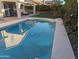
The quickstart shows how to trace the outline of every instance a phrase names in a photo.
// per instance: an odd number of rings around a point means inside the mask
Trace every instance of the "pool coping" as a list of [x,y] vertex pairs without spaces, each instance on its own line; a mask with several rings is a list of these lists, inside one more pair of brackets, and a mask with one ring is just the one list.
[[18,23],[28,20],[43,20],[52,22],[56,22],[56,25],[54,39],[54,43],[52,48],[52,52],[51,59],[75,59],[75,57],[70,43],[67,33],[63,24],[63,22],[61,18],[53,19],[45,18],[31,17],[27,17],[29,18],[25,18],[18,20],[10,22],[8,22],[0,24],[0,28],[4,28],[4,27]]

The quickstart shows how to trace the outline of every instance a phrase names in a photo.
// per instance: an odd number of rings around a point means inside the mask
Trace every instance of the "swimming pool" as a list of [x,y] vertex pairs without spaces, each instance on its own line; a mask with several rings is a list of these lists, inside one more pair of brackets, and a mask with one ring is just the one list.
[[[20,43],[13,46],[9,47],[7,47],[6,48],[6,44],[2,45],[5,46],[5,48],[0,50],[0,59],[36,59],[34,58],[43,59],[51,59],[52,50],[54,37],[55,27],[55,23],[51,23],[46,21],[38,21],[34,20],[36,21],[27,21],[23,22],[13,25],[9,26],[2,30],[3,31],[4,31],[12,35],[17,34],[14,36],[19,35],[20,35],[24,37],[21,37],[23,39],[19,42]],[[6,43],[4,41],[3,39],[3,43]],[[14,39],[14,41],[16,41],[16,39]],[[23,35],[24,33],[25,35],[23,36]],[[13,40],[13,39],[11,39],[9,40]],[[9,37],[8,35],[7,37]],[[17,36],[19,37],[21,36],[19,36]],[[6,39],[5,37],[4,39]]]

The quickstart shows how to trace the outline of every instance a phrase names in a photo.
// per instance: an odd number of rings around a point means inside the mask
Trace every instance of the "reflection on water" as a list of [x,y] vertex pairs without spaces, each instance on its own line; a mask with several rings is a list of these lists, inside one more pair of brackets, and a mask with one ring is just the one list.
[[[29,30],[33,25],[33,23],[26,22],[22,22],[22,23],[14,25],[8,26],[10,27],[5,28],[5,30],[2,30],[0,33],[0,40],[4,39],[6,49],[7,48],[8,48],[16,45],[20,43],[20,42],[24,36],[27,30]],[[3,44],[3,46],[4,46],[4,45]]]
[[0,31],[0,39],[2,39],[2,33]]
[[[0,44],[0,52],[0,56],[4,56],[6,55],[10,57],[0,57],[0,58],[7,59],[33,59],[37,58],[44,59],[49,59],[51,58],[51,54],[53,41],[54,32],[55,28],[55,24],[52,25],[52,24],[44,22],[34,22],[29,21],[27,22],[23,22],[18,24],[12,25],[8,27],[4,30],[3,29],[0,33],[0,42],[3,41],[4,44],[2,45]],[[6,47],[3,49],[8,49],[6,50],[1,49],[2,47]]]

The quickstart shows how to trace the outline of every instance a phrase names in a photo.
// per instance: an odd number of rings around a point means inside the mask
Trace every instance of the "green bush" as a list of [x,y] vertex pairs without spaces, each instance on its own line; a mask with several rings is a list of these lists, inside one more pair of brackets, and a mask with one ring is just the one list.
[[33,10],[33,6],[25,6],[25,10]]
[[[36,5],[36,10],[39,11],[49,11],[50,9],[50,7],[45,5]],[[25,6],[25,10],[33,10],[33,6]]]
[[37,5],[36,8],[37,11],[49,11],[50,9],[50,7],[45,5]]

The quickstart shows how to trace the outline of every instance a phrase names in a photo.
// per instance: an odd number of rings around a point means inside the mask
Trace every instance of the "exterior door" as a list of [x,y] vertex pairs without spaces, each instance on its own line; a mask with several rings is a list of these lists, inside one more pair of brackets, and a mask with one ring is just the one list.
[[4,4],[5,12],[5,16],[10,16],[9,7],[9,5],[8,4]]
[[5,15],[6,16],[16,16],[17,12],[16,14],[16,4],[12,2],[7,2],[5,3],[4,3]]

